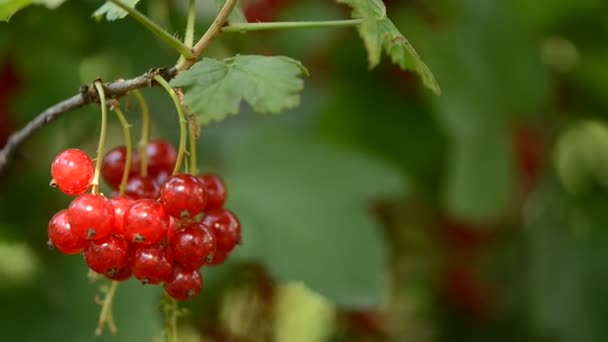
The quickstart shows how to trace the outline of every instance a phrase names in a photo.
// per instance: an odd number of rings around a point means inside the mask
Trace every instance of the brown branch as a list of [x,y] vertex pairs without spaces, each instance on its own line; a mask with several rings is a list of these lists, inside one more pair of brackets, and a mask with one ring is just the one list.
[[[157,74],[170,81],[179,71],[188,70],[200,57],[213,40],[221,31],[239,0],[227,0],[214,21],[193,48],[193,58],[189,59],[182,58],[172,69],[154,69],[145,74],[128,80],[118,80],[103,84],[105,92],[110,101],[120,98],[131,90],[159,85],[152,79]],[[79,93],[50,107],[41,113],[20,130],[9,136],[6,144],[0,152],[0,176],[4,174],[8,165],[14,158],[20,146],[37,131],[63,114],[91,103],[99,103],[99,98],[92,83],[81,88]]]

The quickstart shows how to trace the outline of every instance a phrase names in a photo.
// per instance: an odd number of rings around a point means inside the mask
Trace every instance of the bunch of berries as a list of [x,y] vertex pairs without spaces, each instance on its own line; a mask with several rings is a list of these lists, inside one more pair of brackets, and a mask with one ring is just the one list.
[[[91,187],[95,172],[92,159],[85,153],[74,148],[61,152],[54,160],[51,167],[52,183],[67,195],[76,196],[67,209],[59,211],[50,221],[48,226],[49,246],[54,247],[66,254],[77,254],[83,252],[84,258],[90,269],[111,279],[120,281],[128,279],[132,275],[144,284],[163,284],[167,294],[179,300],[186,300],[198,294],[202,286],[202,279],[199,270],[203,265],[220,265],[240,241],[241,233],[240,223],[232,212],[223,208],[226,197],[225,185],[217,175],[209,173],[199,175],[179,174],[171,176],[177,156],[175,147],[163,140],[149,141],[146,151],[147,161],[146,172],[141,172],[141,159],[134,149],[125,195],[115,195],[108,198],[98,193],[85,193]],[[122,146],[113,149],[104,156],[101,169],[101,177],[115,191],[120,185],[126,161],[126,148]]]

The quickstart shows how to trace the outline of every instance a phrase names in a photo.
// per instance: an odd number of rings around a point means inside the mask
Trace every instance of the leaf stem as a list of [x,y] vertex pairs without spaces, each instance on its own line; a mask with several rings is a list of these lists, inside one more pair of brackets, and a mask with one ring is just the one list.
[[118,281],[110,281],[110,286],[106,290],[105,296],[102,303],[102,307],[99,318],[97,327],[95,331],[95,335],[98,336],[102,335],[104,325],[108,324],[107,325],[109,330],[111,334],[117,334],[117,329],[113,317],[112,308],[113,304],[114,296],[118,287],[119,283]]
[[99,193],[99,182],[100,174],[104,153],[104,149],[106,137],[107,125],[107,106],[105,92],[101,81],[95,81],[94,84],[99,96],[101,108],[101,123],[100,136],[97,151],[97,155],[96,160],[94,177],[92,183],[92,188],[91,192],[95,194]]
[[187,46],[179,40],[170,34],[151,20],[146,16],[133,7],[130,7],[124,3],[120,0],[108,0],[127,12],[137,21],[154,34],[160,39],[162,40],[178,51],[180,53],[186,58],[193,58],[194,56],[193,51]]
[[364,21],[361,19],[353,19],[349,20],[316,21],[286,22],[273,22],[251,23],[232,23],[228,26],[222,27],[221,32],[235,32],[244,33],[252,31],[274,30],[279,29],[297,29],[318,28],[341,27],[359,26]]
[[150,133],[150,117],[149,108],[145,99],[142,94],[138,90],[134,90],[133,93],[135,96],[140,108],[142,116],[142,125],[141,136],[138,144],[139,154],[141,164],[140,169],[140,176],[143,178],[147,177],[148,172],[147,171],[148,166],[147,147],[149,141]]
[[126,154],[125,161],[125,165],[119,189],[119,195],[124,195],[126,190],[128,179],[130,172],[132,156],[132,140],[130,132],[130,125],[127,121],[123,113],[118,105],[112,108],[119,120],[122,126],[125,143]]
[[181,103],[174,89],[170,86],[168,82],[163,79],[160,75],[156,75],[154,78],[167,92],[170,96],[174,102],[178,115],[179,119],[180,133],[180,140],[175,167],[173,171],[173,175],[177,174],[181,168],[182,163],[186,152],[187,133],[187,121],[185,117]]
[[176,64],[175,68],[179,71],[187,70],[192,66],[201,55],[204,50],[208,47],[217,34],[221,32],[222,27],[227,21],[230,15],[237,4],[238,0],[226,0],[224,5],[213,22],[204,34],[194,46],[192,49],[193,56],[181,60]]

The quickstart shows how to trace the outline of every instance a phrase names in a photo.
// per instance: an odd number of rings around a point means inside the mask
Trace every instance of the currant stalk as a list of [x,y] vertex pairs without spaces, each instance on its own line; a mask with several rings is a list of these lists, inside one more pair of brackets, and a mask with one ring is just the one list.
[[351,19],[349,20],[314,21],[288,22],[274,22],[252,23],[232,23],[229,25],[222,28],[221,32],[237,32],[244,33],[252,31],[257,31],[281,29],[295,29],[318,28],[341,27],[359,26],[364,21],[361,19]]
[[105,289],[105,295],[103,300],[101,304],[102,308],[100,314],[97,327],[95,331],[95,335],[99,336],[102,334],[104,326],[107,325],[110,332],[113,335],[117,333],[117,328],[113,318],[112,308],[115,294],[119,283],[118,281],[109,280],[109,285]]
[[104,153],[104,149],[106,137],[107,125],[107,108],[105,92],[101,81],[95,81],[94,84],[99,96],[101,107],[101,112],[102,116],[101,121],[101,129],[98,147],[95,167],[95,171],[92,183],[92,193],[95,194],[99,193],[99,182],[100,174]]
[[167,92],[174,102],[178,115],[179,119],[180,133],[180,142],[179,144],[177,158],[173,172],[173,176],[179,173],[186,151],[187,125],[187,121],[185,117],[181,103],[176,92],[159,74],[153,77]]
[[142,94],[138,90],[134,90],[133,93],[135,97],[138,102],[141,112],[142,116],[142,128],[140,140],[138,145],[140,160],[141,161],[140,176],[145,179],[148,175],[148,160],[147,151],[146,151],[150,136],[150,117],[149,108],[145,99]]
[[119,189],[119,195],[124,195],[127,187],[128,179],[130,172],[132,153],[132,141],[130,131],[130,125],[127,121],[123,113],[118,106],[115,106],[112,108],[119,120],[122,126],[125,143],[126,153],[125,162],[125,166],[123,172],[122,178]]
[[195,132],[197,128],[193,126],[197,124],[195,120],[189,120],[189,127],[190,125],[189,134],[189,145],[190,161],[190,165],[189,170],[191,175],[198,175],[197,160],[197,154],[196,145],[197,137]]

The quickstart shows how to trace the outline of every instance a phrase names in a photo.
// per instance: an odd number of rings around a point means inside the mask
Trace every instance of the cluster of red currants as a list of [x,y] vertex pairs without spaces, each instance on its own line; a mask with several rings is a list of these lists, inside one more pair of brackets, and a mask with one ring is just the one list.
[[[145,174],[141,172],[142,161],[134,150],[125,195],[114,195],[109,198],[97,193],[84,193],[91,188],[95,172],[92,159],[81,150],[69,149],[62,152],[54,159],[51,167],[52,183],[67,195],[76,196],[67,209],[59,211],[50,221],[48,226],[49,246],[54,247],[66,254],[77,254],[83,252],[84,258],[90,269],[113,280],[121,281],[133,276],[145,284],[162,284],[169,295],[180,300],[186,300],[198,294],[202,287],[202,278],[199,269],[204,265],[220,265],[240,241],[241,235],[240,223],[234,213],[222,207],[227,197],[224,182],[216,174],[206,173],[196,176],[184,173],[171,176],[176,160],[176,151],[174,146],[162,140],[152,140],[146,148],[147,165]],[[105,182],[115,190],[119,187],[126,162],[126,149],[123,145],[107,153],[102,161],[101,175]]]

